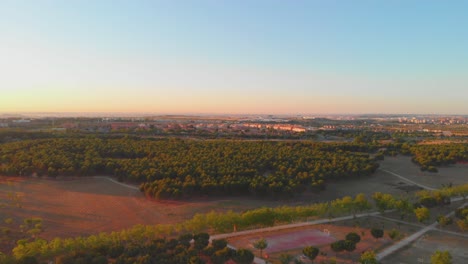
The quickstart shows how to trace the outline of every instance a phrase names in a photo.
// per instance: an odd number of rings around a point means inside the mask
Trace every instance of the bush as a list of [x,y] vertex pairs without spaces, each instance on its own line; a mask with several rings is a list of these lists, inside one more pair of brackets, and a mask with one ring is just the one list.
[[353,241],[349,240],[345,240],[345,241],[343,245],[345,250],[349,252],[354,251],[356,248],[356,243]]
[[459,219],[465,219],[468,215],[468,208],[466,207],[462,208],[460,208],[456,209],[455,214],[455,216]]
[[437,201],[434,197],[430,196],[425,196],[427,197],[422,197],[419,202],[422,205],[426,207],[431,208],[437,205]]
[[339,240],[330,244],[331,248],[334,252],[340,252],[344,250],[345,250],[345,240]]
[[372,236],[376,239],[383,237],[384,233],[385,232],[381,229],[376,228],[372,228],[371,231]]
[[449,251],[435,251],[433,255],[431,257],[431,263],[434,264],[451,264],[452,262],[452,257]]
[[104,256],[98,256],[92,259],[92,264],[107,264],[108,262],[107,258]]
[[234,255],[233,258],[234,261],[239,264],[250,264],[252,263],[254,259],[254,255],[250,250],[244,249],[238,249]]
[[227,246],[227,240],[223,239],[215,239],[213,240],[212,241],[212,245],[216,252],[217,251],[223,249]]
[[111,258],[116,258],[123,254],[124,250],[124,247],[121,245],[118,245],[110,247],[109,252],[110,253],[108,253]]
[[353,243],[357,243],[360,242],[361,238],[358,234],[354,232],[351,232],[347,234],[345,238],[347,239],[345,240],[349,240],[355,242]]
[[399,238],[400,236],[400,232],[398,230],[394,229],[392,229],[392,230],[388,232],[388,236],[393,240],[395,240]]
[[18,261],[18,264],[37,264],[39,263],[35,257],[31,256],[27,256],[22,258]]
[[367,251],[363,253],[360,258],[360,263],[363,264],[376,264],[378,263],[376,257],[375,253],[372,251]]
[[444,215],[440,215],[439,217],[438,215],[437,222],[442,226],[444,226],[452,224],[453,222],[452,218],[443,216]]
[[302,251],[302,253],[306,256],[312,261],[316,258],[319,253],[319,249],[315,247],[309,246],[307,247],[305,247]]

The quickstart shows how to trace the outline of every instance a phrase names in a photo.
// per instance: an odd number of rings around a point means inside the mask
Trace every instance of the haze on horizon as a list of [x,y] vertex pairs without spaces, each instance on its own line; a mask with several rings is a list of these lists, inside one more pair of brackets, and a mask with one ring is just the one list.
[[40,1],[20,1],[6,0],[0,2],[0,112],[121,112],[242,114],[385,113],[468,114],[468,21],[466,1],[283,1],[277,0],[243,1],[73,1],[44,0]]

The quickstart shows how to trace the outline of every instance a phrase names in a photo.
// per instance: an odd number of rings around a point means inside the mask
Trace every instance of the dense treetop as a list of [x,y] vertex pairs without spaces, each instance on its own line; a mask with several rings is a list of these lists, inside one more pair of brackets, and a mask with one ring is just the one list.
[[310,187],[323,188],[325,179],[342,178],[368,175],[375,171],[378,165],[366,152],[373,148],[363,144],[351,143],[330,144],[303,142],[275,142],[265,141],[261,142],[216,140],[206,141],[169,139],[161,140],[153,140],[129,138],[112,139],[92,138],[47,139],[27,140],[0,145],[0,173],[8,175],[71,176],[104,174],[115,176],[122,180],[140,182],[142,190],[149,195],[159,198],[175,198],[199,194],[205,195],[222,194],[243,194],[248,193],[258,195],[287,196]]

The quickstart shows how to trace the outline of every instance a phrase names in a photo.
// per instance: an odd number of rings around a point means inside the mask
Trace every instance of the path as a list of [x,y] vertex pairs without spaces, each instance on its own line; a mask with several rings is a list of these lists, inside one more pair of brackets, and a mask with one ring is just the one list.
[[[395,244],[385,249],[378,254],[376,258],[379,261],[398,250],[410,244],[417,239],[427,232],[434,229],[438,224],[438,222],[435,222],[430,225],[423,228],[417,232],[409,236]],[[417,183],[407,178],[390,171],[383,169],[378,169],[390,174],[415,185],[427,190],[436,190],[436,189],[428,186]],[[455,198],[451,198],[451,202],[460,201],[464,199],[461,197],[457,197]],[[455,213],[453,211],[446,215],[446,217],[449,217]],[[460,207],[465,207],[468,203],[466,203]],[[443,231],[442,229],[438,231]]]
[[[210,240],[227,238],[252,234],[256,233],[267,232],[306,226],[313,225],[336,222],[346,220],[364,217],[380,215],[380,212],[373,212],[369,213],[365,213],[340,217],[329,219],[321,219],[305,222],[284,225],[250,230],[215,235],[211,236]],[[398,250],[410,244],[427,232],[434,229],[434,230],[443,231],[435,228],[439,223],[435,222],[430,225],[425,227],[395,244],[381,251],[377,256],[377,260],[379,261]],[[398,174],[384,169],[378,169],[390,174],[410,183],[427,190],[437,190],[434,188],[420,184]],[[93,178],[99,178],[104,179],[125,187],[135,190],[139,190],[138,187],[119,182],[109,177],[101,176],[96,176]],[[255,256],[254,263],[259,264],[266,264],[266,261]],[[455,198],[451,198],[452,202],[463,200],[462,196]],[[454,214],[454,210],[445,216],[449,217]],[[236,248],[230,245],[227,246],[235,250]],[[467,205],[468,203],[465,203],[462,207]],[[395,219],[388,219],[393,221]]]
[[393,172],[383,169],[379,168],[378,170],[380,170],[384,172],[388,173],[401,179],[415,185],[427,190],[435,190],[437,189],[428,186],[417,183],[407,178]]
[[[298,227],[328,223],[370,216],[379,216],[381,212],[374,212],[370,213],[365,213],[334,218],[332,219],[322,219],[305,222],[284,225],[243,231],[232,233],[213,235],[211,239],[219,239],[252,234],[262,232],[268,232]],[[436,230],[444,232],[445,231],[434,228],[439,224],[436,222],[425,227],[395,244],[381,251],[377,256],[377,260],[380,260],[400,249],[410,244],[415,240],[430,230]],[[384,169],[378,169],[390,174],[410,183],[427,190],[437,190],[434,188],[420,184],[395,173]],[[265,260],[264,260],[255,256],[254,263],[261,264],[266,264]],[[464,197],[451,198],[451,202],[461,201]],[[455,212],[453,211],[445,216],[449,217]],[[399,222],[398,220],[388,218],[388,220]],[[236,249],[230,245],[229,245],[229,248]],[[468,204],[466,202],[462,207]]]
[[113,179],[109,177],[103,176],[94,176],[93,178],[101,179],[105,179],[122,186],[125,187],[135,190],[138,190],[139,192],[139,188],[135,186],[123,183],[120,182]]
[[[420,237],[427,232],[435,228],[438,224],[438,222],[435,222],[430,225],[423,228],[417,232],[409,236],[395,244],[387,248],[386,248],[378,254],[377,253],[376,259],[379,261],[398,250],[412,243],[412,242]],[[448,217],[451,217],[455,212],[453,211],[444,216]],[[465,206],[468,205],[468,203],[464,203],[460,208]]]

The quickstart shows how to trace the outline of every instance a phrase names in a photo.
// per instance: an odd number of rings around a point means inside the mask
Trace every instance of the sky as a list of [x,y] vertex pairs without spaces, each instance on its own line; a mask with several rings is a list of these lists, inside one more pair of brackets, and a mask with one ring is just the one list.
[[376,113],[412,114],[468,114],[468,1],[408,0],[395,1],[295,0],[231,0],[166,1],[74,0],[0,0],[0,112],[114,112],[176,114],[346,114]]

